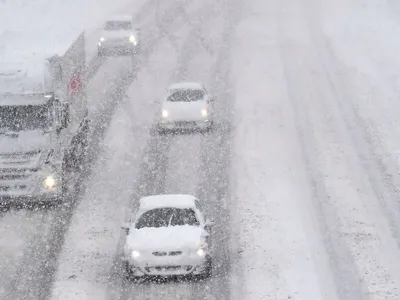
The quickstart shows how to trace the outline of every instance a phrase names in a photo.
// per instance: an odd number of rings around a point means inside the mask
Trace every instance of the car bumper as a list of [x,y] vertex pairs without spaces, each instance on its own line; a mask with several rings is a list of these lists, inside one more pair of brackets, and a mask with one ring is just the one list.
[[161,130],[180,130],[207,129],[211,128],[212,124],[212,121],[208,119],[204,120],[188,121],[160,121],[158,124],[158,128]]
[[140,50],[140,46],[139,44],[135,44],[128,42],[124,43],[116,44],[109,43],[111,44],[107,44],[99,43],[98,46],[98,50],[100,54],[107,55],[113,55],[130,54],[134,54],[139,52]]
[[128,264],[130,271],[131,275],[136,277],[151,276],[176,276],[199,275],[204,273],[207,267],[209,256],[201,257],[196,256],[198,255],[194,255],[183,258],[177,259],[169,259],[165,260],[161,259],[148,260],[150,259],[139,260],[135,260],[131,258],[124,259]]

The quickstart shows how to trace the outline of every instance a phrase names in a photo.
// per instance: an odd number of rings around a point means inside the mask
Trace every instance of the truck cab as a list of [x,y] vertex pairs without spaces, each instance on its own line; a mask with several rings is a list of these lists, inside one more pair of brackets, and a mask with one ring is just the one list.
[[89,120],[84,77],[85,57],[84,37],[82,34],[63,56],[56,56],[35,62],[28,60],[15,63],[0,63],[0,203],[15,202],[32,202],[54,200],[63,200],[70,171],[80,171],[88,143]]
[[68,114],[63,108],[59,99],[53,94],[0,94],[0,197],[8,197],[13,198],[17,197],[58,198],[62,192],[63,147],[60,137],[62,129],[68,127]]

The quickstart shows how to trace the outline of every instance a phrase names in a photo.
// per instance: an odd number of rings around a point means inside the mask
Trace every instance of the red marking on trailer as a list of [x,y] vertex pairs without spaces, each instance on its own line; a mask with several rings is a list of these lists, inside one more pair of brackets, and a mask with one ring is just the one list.
[[75,95],[79,90],[81,86],[81,81],[79,76],[78,75],[74,75],[71,79],[69,86],[69,92],[70,96]]

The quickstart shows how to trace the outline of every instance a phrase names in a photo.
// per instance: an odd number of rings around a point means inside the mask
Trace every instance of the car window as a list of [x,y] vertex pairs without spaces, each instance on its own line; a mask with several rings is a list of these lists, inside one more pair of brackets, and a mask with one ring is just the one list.
[[128,21],[109,21],[105,23],[104,30],[110,31],[119,30],[128,30],[132,29],[132,23]]
[[190,209],[166,208],[158,208],[146,212],[139,218],[135,225],[135,228],[139,229],[147,227],[155,228],[173,226],[184,226],[182,225],[198,226],[200,225],[195,213],[194,210]]
[[174,102],[189,102],[198,101],[203,99],[205,94],[203,90],[173,90],[171,94],[167,99],[167,101]]

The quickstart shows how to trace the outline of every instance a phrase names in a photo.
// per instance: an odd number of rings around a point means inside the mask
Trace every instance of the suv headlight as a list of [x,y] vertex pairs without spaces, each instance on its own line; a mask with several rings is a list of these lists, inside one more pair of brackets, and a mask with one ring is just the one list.
[[136,40],[135,36],[130,36],[129,39],[129,41],[135,45],[137,44],[137,40]]
[[105,38],[104,37],[100,37],[100,42],[104,42],[105,40]]
[[164,110],[166,109],[162,110],[162,116],[163,118],[167,118],[169,114],[168,110]]
[[131,253],[132,258],[136,259],[137,258],[140,256],[140,252],[136,250],[133,250]]
[[208,116],[208,112],[207,109],[203,109],[201,110],[201,114],[203,117],[207,117]]

